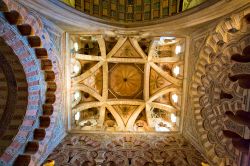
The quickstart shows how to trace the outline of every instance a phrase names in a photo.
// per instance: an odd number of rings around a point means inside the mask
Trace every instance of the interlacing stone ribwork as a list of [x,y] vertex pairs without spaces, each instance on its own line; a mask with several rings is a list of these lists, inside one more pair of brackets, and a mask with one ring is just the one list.
[[77,51],[73,48],[71,56],[71,99],[72,115],[71,122],[73,129],[82,130],[130,131],[177,131],[179,124],[179,118],[181,110],[181,100],[182,88],[184,51],[180,50],[175,54],[175,49],[181,49],[177,47],[183,46],[185,41],[183,39],[165,40],[159,37],[152,37],[150,42],[146,42],[138,37],[119,37],[112,39],[108,39],[101,35],[87,36],[73,36],[73,42],[77,41],[78,45]]

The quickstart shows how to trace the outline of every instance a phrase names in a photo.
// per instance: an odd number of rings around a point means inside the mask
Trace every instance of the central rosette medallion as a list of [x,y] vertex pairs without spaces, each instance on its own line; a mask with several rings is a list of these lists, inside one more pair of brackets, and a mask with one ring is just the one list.
[[139,67],[137,65],[133,64],[116,64],[111,68],[109,76],[109,79],[110,88],[113,94],[117,96],[127,98],[133,98],[138,95],[137,94],[141,92],[142,88],[143,78],[143,73]]

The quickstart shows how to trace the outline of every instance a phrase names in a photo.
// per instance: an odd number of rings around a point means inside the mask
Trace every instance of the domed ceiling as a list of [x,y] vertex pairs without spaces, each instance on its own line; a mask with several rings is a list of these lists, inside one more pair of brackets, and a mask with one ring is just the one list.
[[104,35],[71,35],[71,42],[72,47],[71,54],[71,112],[72,116],[71,121],[72,129],[78,130],[105,131],[157,131],[166,132],[179,130],[181,112],[182,100],[184,53],[185,40],[182,38],[153,36],[146,39],[134,36],[124,36],[108,37]]
[[207,0],[93,0],[95,1],[87,0],[60,0],[65,3],[86,14],[96,17],[112,21],[127,22],[132,22],[145,21],[156,20],[164,18],[181,12],[185,10],[196,6],[206,1]]

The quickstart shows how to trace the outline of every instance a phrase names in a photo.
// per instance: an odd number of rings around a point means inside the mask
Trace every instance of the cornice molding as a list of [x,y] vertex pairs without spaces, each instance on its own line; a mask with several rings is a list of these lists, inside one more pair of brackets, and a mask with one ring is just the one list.
[[[39,1],[41,0],[20,0],[21,3],[39,12],[43,15],[50,19],[55,23],[59,25],[64,30],[69,32],[82,31],[100,31],[113,29],[114,30],[120,30],[125,31],[129,30],[142,31],[164,31],[174,31],[187,28],[207,22],[233,12],[238,9],[243,8],[249,6],[249,2],[245,0],[230,0],[232,1],[224,0],[211,0],[200,5],[192,9],[186,11],[182,13],[172,16],[154,21],[150,21],[130,23],[125,23],[106,20],[87,15],[57,0]],[[143,27],[143,30],[140,28]]]

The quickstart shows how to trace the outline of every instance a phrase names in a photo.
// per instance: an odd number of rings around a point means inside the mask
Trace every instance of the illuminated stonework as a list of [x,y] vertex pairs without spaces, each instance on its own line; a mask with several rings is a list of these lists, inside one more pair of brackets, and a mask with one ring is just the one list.
[[72,45],[71,56],[71,101],[72,113],[71,124],[73,130],[110,131],[157,131],[161,132],[178,131],[180,122],[182,99],[183,72],[184,66],[183,60],[184,58],[185,40],[181,38],[169,37],[150,37],[146,39],[135,36],[108,37],[104,35],[71,35],[71,41]]

